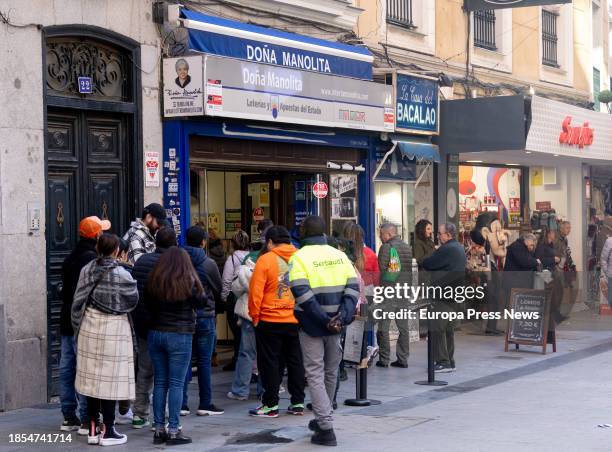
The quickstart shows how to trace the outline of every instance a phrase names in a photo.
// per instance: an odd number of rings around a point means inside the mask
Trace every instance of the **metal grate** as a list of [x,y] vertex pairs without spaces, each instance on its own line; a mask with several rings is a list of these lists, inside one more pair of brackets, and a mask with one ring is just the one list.
[[490,50],[497,50],[496,41],[495,25],[496,21],[495,10],[480,10],[474,12],[474,46]]
[[387,0],[387,22],[404,27],[412,29],[416,27],[413,22],[413,11],[412,0]]
[[542,9],[542,47],[543,51],[542,62],[545,65],[553,67],[559,67],[557,55],[558,50],[557,20],[559,15],[555,12]]

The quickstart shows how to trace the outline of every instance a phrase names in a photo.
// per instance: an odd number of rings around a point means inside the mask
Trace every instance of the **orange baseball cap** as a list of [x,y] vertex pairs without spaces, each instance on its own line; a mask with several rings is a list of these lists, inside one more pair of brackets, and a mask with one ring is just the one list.
[[79,227],[79,233],[81,237],[92,239],[97,238],[99,234],[103,231],[109,230],[111,227],[111,222],[107,220],[102,220],[96,216],[91,216],[85,218],[81,220]]

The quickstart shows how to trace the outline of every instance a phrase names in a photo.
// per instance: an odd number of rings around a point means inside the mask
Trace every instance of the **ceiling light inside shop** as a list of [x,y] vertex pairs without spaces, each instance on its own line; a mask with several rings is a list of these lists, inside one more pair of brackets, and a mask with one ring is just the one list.
[[481,160],[466,160],[467,163],[483,163],[483,161]]
[[506,163],[507,166],[520,166],[520,164],[516,163]]

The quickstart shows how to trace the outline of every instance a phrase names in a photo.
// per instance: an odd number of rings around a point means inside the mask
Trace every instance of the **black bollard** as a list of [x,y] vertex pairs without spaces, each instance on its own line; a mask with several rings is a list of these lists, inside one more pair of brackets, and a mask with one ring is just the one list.
[[431,332],[431,322],[428,318],[427,348],[427,365],[428,375],[427,380],[416,381],[415,384],[421,385],[438,386],[444,386],[449,384],[445,381],[435,380],[434,359],[434,340],[433,336]]

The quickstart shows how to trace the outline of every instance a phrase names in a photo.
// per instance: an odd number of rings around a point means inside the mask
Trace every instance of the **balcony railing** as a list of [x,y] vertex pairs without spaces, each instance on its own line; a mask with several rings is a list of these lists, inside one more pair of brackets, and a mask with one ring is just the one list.
[[557,24],[558,14],[552,11],[542,9],[542,49],[543,53],[542,58],[542,64],[553,67],[559,67],[557,53],[558,55],[558,45]]
[[396,25],[411,29],[416,28],[415,24],[413,22],[413,9],[412,0],[387,0],[387,22]]

